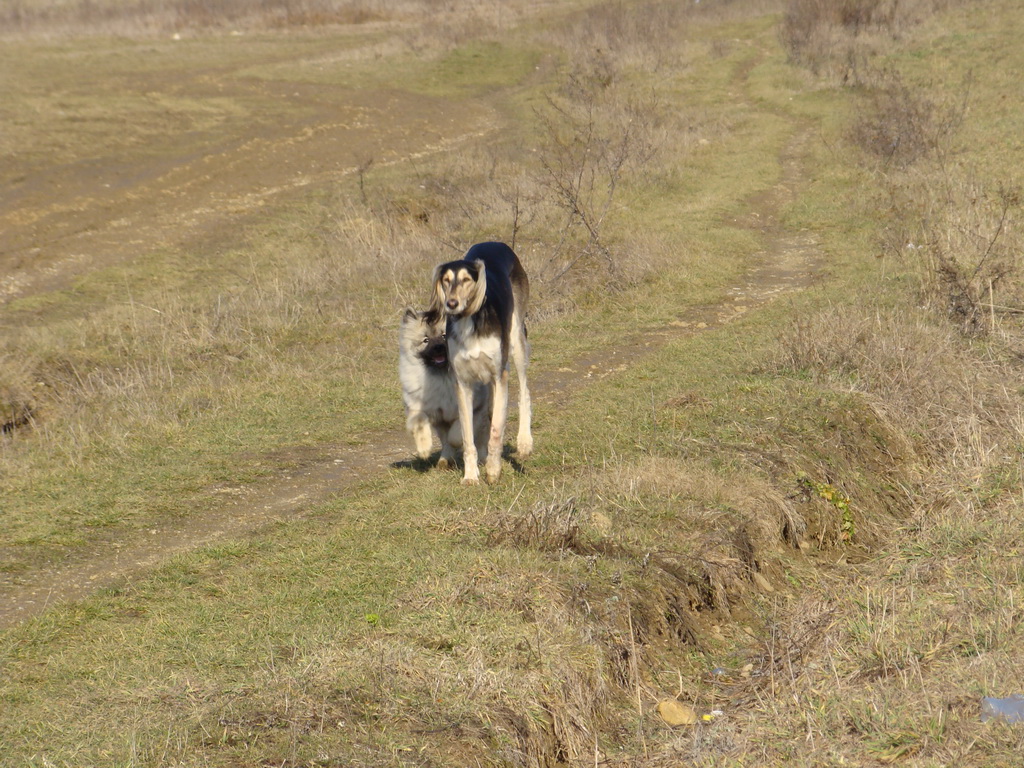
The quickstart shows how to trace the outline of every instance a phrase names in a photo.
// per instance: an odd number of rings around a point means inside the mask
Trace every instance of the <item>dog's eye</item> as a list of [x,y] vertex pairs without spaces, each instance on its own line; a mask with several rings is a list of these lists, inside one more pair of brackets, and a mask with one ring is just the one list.
[[443,339],[441,340],[446,340],[446,333],[442,333],[441,338]]
[[424,337],[422,343],[425,344],[429,343],[429,337]]

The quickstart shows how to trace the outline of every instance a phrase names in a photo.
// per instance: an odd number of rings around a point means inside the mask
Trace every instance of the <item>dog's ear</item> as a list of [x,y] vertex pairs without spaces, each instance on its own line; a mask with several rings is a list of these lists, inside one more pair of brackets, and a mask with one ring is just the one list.
[[400,329],[405,329],[410,323],[415,322],[418,318],[418,313],[410,307],[407,307],[403,313],[399,325]]
[[477,259],[473,263],[477,269],[477,273],[474,288],[474,294],[468,304],[467,313],[468,315],[476,314],[481,308],[486,297],[487,284],[485,263],[481,260]]
[[432,277],[432,288],[430,301],[427,312],[440,314],[439,313],[443,312],[444,304],[444,299],[443,290],[441,284],[442,265],[435,266]]
[[444,317],[443,311],[432,306],[420,314],[423,321],[431,330],[435,330]]

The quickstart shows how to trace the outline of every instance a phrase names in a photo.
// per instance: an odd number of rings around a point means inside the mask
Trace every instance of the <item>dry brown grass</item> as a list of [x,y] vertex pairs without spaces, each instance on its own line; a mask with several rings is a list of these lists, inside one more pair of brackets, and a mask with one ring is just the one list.
[[792,61],[808,68],[816,74],[851,84],[859,83],[870,68],[869,63],[874,56],[893,48],[894,44],[908,35],[913,27],[945,5],[947,0],[820,0],[788,0],[780,31],[781,40]]
[[779,364],[788,369],[807,372],[834,387],[865,394],[882,419],[893,426],[897,434],[915,436],[905,454],[928,457],[947,471],[971,473],[1000,460],[1003,453],[1024,437],[1014,381],[1017,375],[1014,366],[988,357],[984,350],[960,338],[954,329],[936,326],[925,312],[838,307],[802,320],[783,338]]
[[397,22],[421,27],[420,32],[408,36],[409,43],[422,42],[442,34],[448,40],[455,28],[464,29],[471,23],[497,29],[522,17],[528,3],[511,3],[499,10],[479,0],[461,0],[455,3],[443,3],[432,0],[403,0],[396,2],[381,0],[267,0],[257,3],[240,0],[134,0],[126,3],[103,0],[69,0],[53,5],[34,0],[12,0],[0,8],[0,35],[146,35],[221,30],[251,30]]

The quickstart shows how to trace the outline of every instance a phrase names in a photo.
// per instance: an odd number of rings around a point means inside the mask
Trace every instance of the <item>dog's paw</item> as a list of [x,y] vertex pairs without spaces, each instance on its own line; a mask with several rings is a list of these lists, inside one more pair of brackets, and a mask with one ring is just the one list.
[[533,451],[533,441],[532,436],[522,436],[517,439],[517,457],[521,459],[529,458]]

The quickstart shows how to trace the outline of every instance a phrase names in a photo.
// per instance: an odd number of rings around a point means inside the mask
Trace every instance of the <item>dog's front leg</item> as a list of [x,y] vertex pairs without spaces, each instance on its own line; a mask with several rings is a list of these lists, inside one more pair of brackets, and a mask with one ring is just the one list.
[[473,387],[465,384],[456,377],[456,391],[458,403],[459,417],[463,439],[464,475],[462,485],[476,485],[479,481],[478,457],[473,431]]
[[432,428],[429,420],[425,414],[421,413],[415,413],[410,415],[407,422],[407,426],[413,437],[416,455],[419,459],[424,460],[428,459],[431,454],[433,442]]
[[508,400],[508,371],[505,367],[494,380],[493,407],[488,453],[485,469],[487,482],[492,484],[498,481],[500,476],[504,433],[507,416]]

